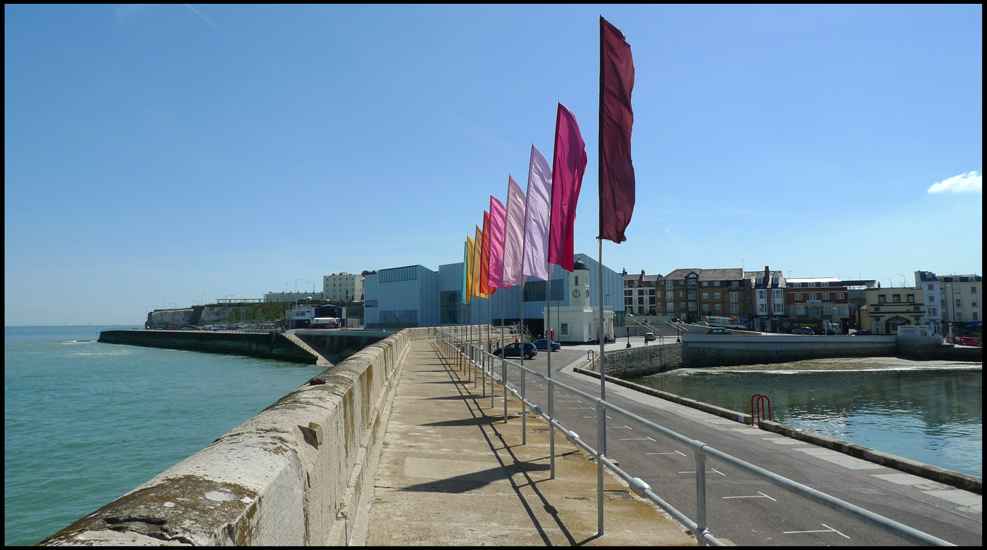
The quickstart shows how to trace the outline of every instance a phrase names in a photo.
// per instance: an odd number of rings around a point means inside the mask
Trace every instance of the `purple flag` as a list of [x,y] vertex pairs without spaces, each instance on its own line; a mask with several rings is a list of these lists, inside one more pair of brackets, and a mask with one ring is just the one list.
[[631,137],[633,118],[631,95],[635,79],[635,72],[630,48],[621,32],[601,17],[600,102],[599,175],[600,237],[618,243],[626,240],[624,232],[631,219],[635,202],[635,174],[631,157]]
[[506,208],[496,197],[490,196],[490,237],[489,282],[491,287],[498,288],[511,288],[502,284],[504,267],[504,241],[506,217]]
[[583,176],[587,162],[584,142],[582,138],[574,114],[559,102],[558,106],[555,147],[552,176],[552,193],[549,246],[549,261],[571,272],[574,264],[574,227],[578,200]]
[[503,281],[503,288],[509,288],[513,285],[519,285],[523,284],[522,267],[522,258],[524,241],[525,195],[515,180],[509,176],[509,184],[506,209]]
[[552,173],[547,161],[536,147],[532,145],[529,168],[525,215],[522,277],[531,276],[545,280],[549,279],[548,260],[548,252],[550,209],[552,189]]

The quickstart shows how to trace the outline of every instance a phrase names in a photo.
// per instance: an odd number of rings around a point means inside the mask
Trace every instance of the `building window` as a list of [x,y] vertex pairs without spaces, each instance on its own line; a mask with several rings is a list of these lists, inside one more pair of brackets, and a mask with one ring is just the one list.
[[684,302],[680,302],[679,308],[683,310],[685,309],[686,305],[686,303]]
[[977,288],[976,286],[972,286],[970,290],[971,295],[972,294],[976,294],[977,292]]
[[809,293],[808,295],[808,299],[811,300],[816,300],[816,296],[818,296],[814,293]]
[[708,293],[702,293],[702,298],[703,300],[707,300],[709,296]]
[[805,314],[805,307],[801,305],[797,306],[796,305],[795,311],[796,309],[796,315],[801,316]]
[[953,290],[954,294],[961,294],[961,287],[954,287]]
[[735,303],[730,305],[730,313],[733,314],[738,314],[738,304]]
[[937,316],[937,308],[933,307],[929,307],[928,310],[928,316],[932,317]]
[[914,294],[909,294],[907,295],[906,296],[906,302],[909,303],[915,303],[915,298]]
[[703,287],[709,286],[709,282],[707,281],[703,281],[702,284]]
[[962,303],[961,299],[955,299],[955,307],[958,308],[962,308]]
[[979,320],[978,316],[978,312],[972,312],[972,321],[977,321]]
[[568,335],[568,323],[561,323],[561,334],[564,335]]
[[978,306],[978,301],[975,299],[971,299],[971,307],[973,308],[977,308]]
[[730,292],[730,302],[737,302],[738,300],[738,293],[736,292]]
[[798,293],[797,293],[795,294],[794,295],[794,299],[797,300],[802,300],[802,294]]
[[893,295],[892,296],[892,302],[895,303],[901,303],[901,299],[900,301],[901,295],[899,294],[895,294]]
[[822,295],[822,299],[828,301],[830,298],[830,294],[828,293],[823,293]]
[[722,307],[721,308],[721,304],[717,303],[716,305],[715,303],[715,308],[713,308],[717,311],[721,311]]
[[708,311],[709,309],[709,305],[707,304],[703,304],[702,307],[703,311]]
[[714,299],[719,299],[721,298],[721,294],[719,293],[714,293]]
[[679,297],[682,298],[685,296],[685,291],[680,290],[679,293]]
[[766,313],[766,304],[762,303],[758,303],[758,313],[762,315]]
[[721,281],[714,281],[714,286],[720,286]]
[[886,303],[886,295],[879,295],[878,298],[878,303],[882,303],[880,304]]
[[766,298],[766,291],[760,288],[757,292],[757,299],[760,300],[765,300]]
[[782,315],[783,313],[783,305],[779,303],[773,303],[772,306],[772,310],[774,315]]
[[661,292],[656,292],[654,293],[657,298],[660,298],[661,296]]

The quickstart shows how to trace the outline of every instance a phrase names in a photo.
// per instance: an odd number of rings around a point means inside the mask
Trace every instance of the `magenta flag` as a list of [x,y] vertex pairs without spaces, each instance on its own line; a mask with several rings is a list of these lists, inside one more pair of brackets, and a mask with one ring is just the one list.
[[545,280],[549,279],[548,258],[550,210],[552,191],[552,172],[546,159],[534,145],[532,145],[529,168],[525,215],[522,273],[522,278],[532,276]]
[[504,254],[503,288],[509,288],[513,285],[522,285],[523,281],[522,268],[522,258],[524,241],[525,195],[513,177],[509,176],[509,182],[506,208]]
[[622,32],[601,17],[600,99],[599,178],[600,237],[619,244],[626,240],[624,232],[631,219],[635,202],[635,174],[631,156],[631,137],[633,118],[631,95],[635,79],[635,72],[630,48]]
[[549,245],[549,261],[571,272],[574,264],[574,227],[578,200],[583,176],[587,162],[584,142],[582,138],[574,114],[559,102],[558,106],[555,145],[552,175],[552,192]]
[[490,286],[496,288],[510,288],[510,285],[506,286],[503,285],[504,258],[504,243],[506,216],[506,208],[496,197],[490,196],[490,237],[489,282]]

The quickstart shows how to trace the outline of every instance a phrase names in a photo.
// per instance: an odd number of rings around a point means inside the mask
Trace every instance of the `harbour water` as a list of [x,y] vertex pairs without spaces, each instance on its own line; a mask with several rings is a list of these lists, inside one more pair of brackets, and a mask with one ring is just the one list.
[[869,360],[866,369],[844,369],[833,359],[755,367],[751,370],[732,369],[684,369],[630,380],[636,383],[737,411],[750,412],[752,394],[768,395],[773,420],[795,427],[951,470],[982,477],[982,366],[978,364],[942,364],[922,366],[892,358],[875,358],[881,365]]
[[203,448],[324,370],[320,367],[241,357],[97,343],[100,330],[132,327],[5,327],[5,530],[5,545],[32,545],[144,483],[171,466]]

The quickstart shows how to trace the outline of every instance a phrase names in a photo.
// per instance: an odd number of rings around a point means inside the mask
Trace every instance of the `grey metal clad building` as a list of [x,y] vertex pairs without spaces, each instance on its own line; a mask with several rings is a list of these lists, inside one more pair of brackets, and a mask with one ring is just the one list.
[[[462,305],[463,262],[440,265],[437,273],[419,265],[385,270],[366,276],[364,281],[365,303],[365,321],[368,328],[457,325],[465,321],[468,314],[474,324],[490,322],[500,324],[502,303],[505,323],[514,324],[519,321],[522,305],[520,288],[501,289],[488,299],[473,298],[469,310]],[[583,261],[590,270],[591,305],[599,307],[601,293],[606,305],[623,314],[623,277],[604,265],[604,292],[596,292],[599,285],[599,263],[585,254],[576,254],[574,259]],[[529,277],[524,286],[523,304],[525,323],[533,334],[540,334],[544,331],[543,312],[546,301],[546,282]],[[568,273],[560,267],[552,265],[551,307],[568,307],[570,294]]]
[[379,273],[367,275],[364,280],[365,307],[365,324],[367,328],[398,328],[428,326],[439,326],[438,294],[438,274],[420,265],[379,270]]

